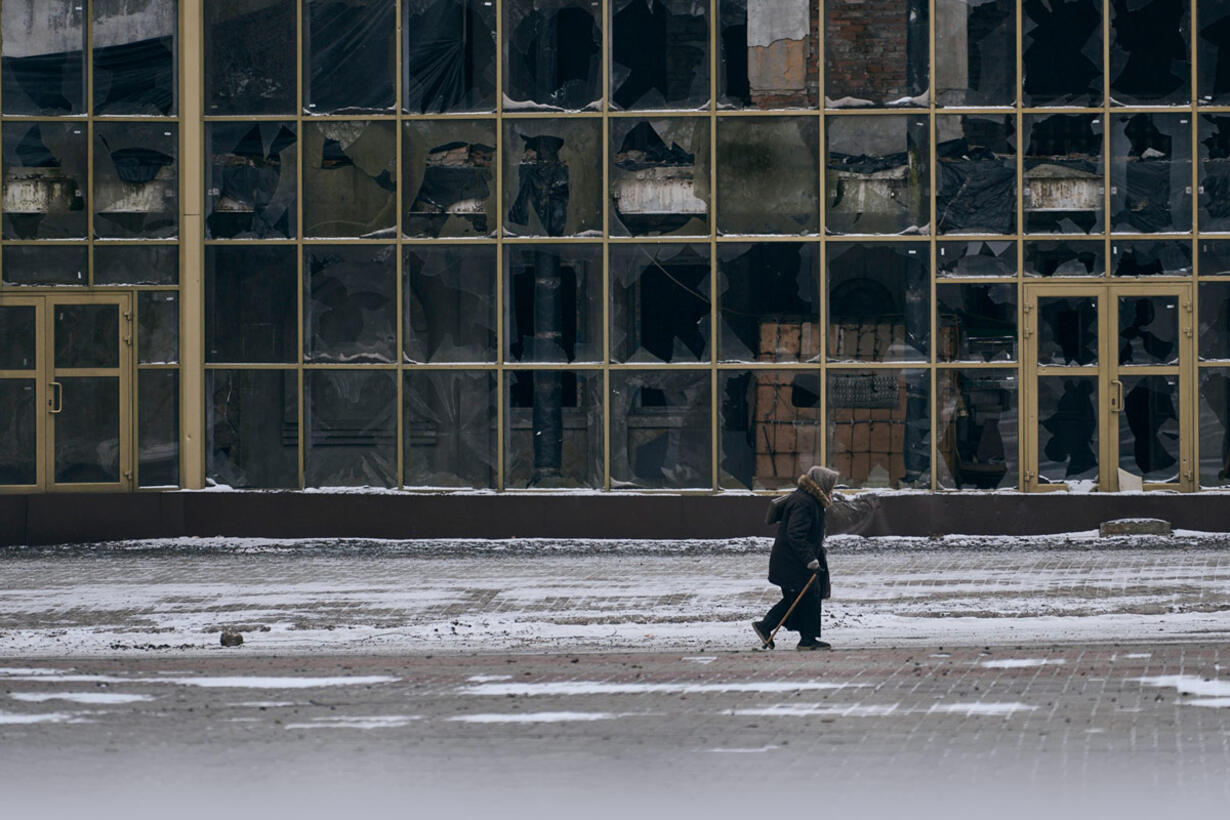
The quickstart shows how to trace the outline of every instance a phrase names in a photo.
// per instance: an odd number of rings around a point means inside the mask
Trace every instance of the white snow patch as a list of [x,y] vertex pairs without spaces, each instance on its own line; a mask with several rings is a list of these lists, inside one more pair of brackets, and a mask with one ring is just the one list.
[[1230,681],[1217,680],[1188,675],[1171,675],[1165,676],[1146,677],[1138,679],[1142,684],[1159,688],[1174,688],[1182,695],[1195,695],[1200,697],[1193,700],[1185,701],[1185,705],[1193,705],[1211,707],[1230,707]]
[[359,729],[400,728],[422,718],[415,715],[384,715],[382,716],[325,717],[315,719],[311,722],[285,724],[286,729],[352,728]]
[[828,716],[853,717],[881,717],[893,714],[897,709],[899,704],[876,705],[804,704],[776,704],[771,706],[730,710],[727,714],[739,716],[789,717]]
[[73,717],[71,714],[59,713],[29,714],[20,714],[0,712],[0,725],[7,724],[61,723],[70,721]]
[[507,713],[494,713],[461,715],[448,718],[449,721],[471,723],[546,723],[580,721],[593,721],[613,719],[621,716],[614,713],[594,712],[578,712],[560,711],[558,712],[546,712],[511,714]]
[[213,677],[163,678],[156,681],[206,688],[292,689],[352,685],[365,685],[394,682],[400,678],[388,676],[320,677],[237,677]]
[[253,708],[277,708],[292,707],[300,704],[293,701],[248,701],[229,704],[236,707]]
[[999,660],[982,661],[980,665],[986,668],[1008,669],[1038,667],[1049,665],[1063,665],[1066,661],[1062,659],[1003,659]]
[[726,748],[720,747],[706,750],[710,752],[717,753],[750,754],[763,753],[780,748],[776,745],[769,744],[761,747],[753,748]]
[[71,702],[86,704],[120,704],[154,700],[152,695],[97,692],[70,692],[68,693],[12,693],[11,697],[17,700],[27,702],[44,702],[54,700],[63,700]]
[[1189,705],[1216,708],[1230,708],[1230,697],[1221,697],[1217,698],[1198,698],[1185,702],[1185,705]]
[[1144,659],[1151,658],[1152,653],[1129,653],[1124,656],[1125,658],[1130,659]]
[[458,688],[461,694],[485,696],[585,695],[666,693],[675,694],[696,694],[726,692],[760,692],[764,693],[827,690],[837,690],[849,687],[861,687],[869,684],[853,684],[806,681],[798,682],[739,682],[704,684],[653,683],[610,683],[595,681],[562,681],[558,682],[504,684],[492,683]]
[[493,675],[481,675],[474,675],[467,678],[468,681],[478,683],[483,683],[496,681],[509,680],[514,676],[505,674]]
[[928,713],[948,713],[963,714],[967,716],[1008,716],[1020,711],[1031,711],[1036,709],[1037,707],[1019,703],[1005,703],[976,702],[972,703],[937,704],[929,708]]
[[699,664],[706,665],[713,662],[717,659],[716,656],[693,656],[691,657],[683,657],[682,660],[692,662]]
[[51,675],[59,674],[63,670],[44,668],[6,667],[0,667],[0,676],[12,676]]

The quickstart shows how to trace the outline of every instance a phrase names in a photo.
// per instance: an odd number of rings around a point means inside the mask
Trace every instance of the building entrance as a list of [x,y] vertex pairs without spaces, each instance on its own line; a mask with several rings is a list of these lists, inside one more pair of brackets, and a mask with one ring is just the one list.
[[0,491],[129,490],[133,485],[132,426],[130,405],[132,362],[132,309],[128,294],[16,296],[0,298]]
[[1191,366],[1194,359],[1193,307],[1190,284],[1027,285],[1024,303],[1025,422],[1023,426],[1025,489],[1112,492],[1139,489],[1194,490],[1194,389]]

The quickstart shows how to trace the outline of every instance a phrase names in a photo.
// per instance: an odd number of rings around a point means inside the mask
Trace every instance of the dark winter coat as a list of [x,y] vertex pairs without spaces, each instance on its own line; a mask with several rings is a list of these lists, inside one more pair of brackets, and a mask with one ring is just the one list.
[[801,486],[788,496],[784,502],[778,530],[771,553],[768,579],[771,583],[787,589],[801,590],[813,573],[805,566],[814,559],[820,560],[821,576],[818,580],[822,589],[827,577],[828,568],[823,543],[825,524],[824,503],[819,499],[824,496],[814,482],[804,479],[811,487]]

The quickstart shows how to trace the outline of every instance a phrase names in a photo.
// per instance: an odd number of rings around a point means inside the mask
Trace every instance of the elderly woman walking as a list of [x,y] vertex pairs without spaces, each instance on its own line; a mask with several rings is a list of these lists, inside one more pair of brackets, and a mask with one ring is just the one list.
[[770,609],[763,619],[751,624],[764,647],[773,648],[772,634],[789,614],[785,628],[799,632],[800,640],[796,648],[800,650],[830,649],[831,645],[819,639],[821,628],[821,600],[828,596],[829,578],[826,554],[823,545],[825,529],[825,511],[831,502],[831,495],[839,474],[835,471],[821,466],[814,466],[798,479],[796,490],[774,504],[774,511],[780,511],[778,530],[771,553],[768,580],[782,589],[782,599]]

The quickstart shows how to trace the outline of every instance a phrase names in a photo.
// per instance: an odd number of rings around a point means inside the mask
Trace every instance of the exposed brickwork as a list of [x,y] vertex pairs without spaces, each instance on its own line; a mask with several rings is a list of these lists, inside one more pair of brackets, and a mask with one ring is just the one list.
[[907,85],[907,21],[909,3],[905,0],[840,0],[827,4],[825,21],[826,63],[826,95],[834,99],[849,96],[885,103],[910,95]]

